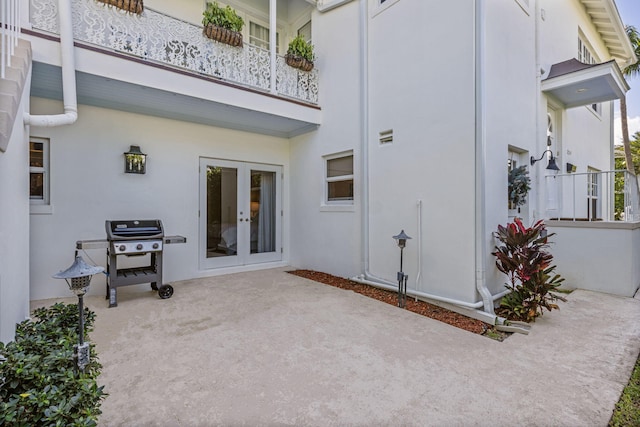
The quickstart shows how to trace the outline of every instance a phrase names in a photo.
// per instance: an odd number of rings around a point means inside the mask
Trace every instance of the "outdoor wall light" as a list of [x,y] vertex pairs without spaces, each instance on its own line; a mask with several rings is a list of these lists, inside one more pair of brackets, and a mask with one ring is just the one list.
[[566,171],[567,173],[571,173],[576,172],[577,168],[576,165],[570,164],[572,163],[567,163],[566,166]]
[[406,298],[408,275],[403,273],[403,250],[406,246],[406,241],[412,238],[405,234],[403,229],[399,234],[393,237],[397,242],[397,244],[401,251],[400,256],[400,270],[397,274],[398,286],[398,307],[404,308],[406,304]]
[[87,290],[92,276],[96,274],[104,271],[104,268],[99,266],[93,266],[86,264],[81,256],[76,256],[74,263],[69,268],[54,275],[53,278],[60,279],[65,279],[71,291],[78,296],[79,318],[78,334],[79,338],[79,343],[74,348],[78,366],[81,371],[84,371],[85,366],[89,363],[89,343],[84,341],[84,318],[83,297]]
[[125,161],[125,173],[146,174],[146,154],[142,153],[139,146],[131,145],[129,151],[124,153]]
[[556,163],[555,156],[554,158],[553,153],[551,149],[546,149],[548,150],[545,150],[540,158],[536,159],[532,156],[531,155],[530,162],[531,166],[532,166],[537,162],[543,159],[546,153],[548,152],[551,154],[546,169],[551,170],[558,171],[560,170]]

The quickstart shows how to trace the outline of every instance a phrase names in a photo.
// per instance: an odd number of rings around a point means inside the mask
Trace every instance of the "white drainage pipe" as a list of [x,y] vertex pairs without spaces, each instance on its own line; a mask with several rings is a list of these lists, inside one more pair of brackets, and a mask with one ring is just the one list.
[[24,113],[24,124],[27,125],[43,127],[51,127],[72,124],[77,120],[77,100],[75,70],[74,47],[72,16],[70,0],[59,0],[58,12],[59,18],[61,59],[64,113],[55,115],[32,115],[29,113]]

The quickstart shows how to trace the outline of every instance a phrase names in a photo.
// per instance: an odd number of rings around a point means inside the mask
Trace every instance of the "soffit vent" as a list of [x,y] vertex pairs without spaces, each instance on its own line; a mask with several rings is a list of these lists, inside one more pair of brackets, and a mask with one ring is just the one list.
[[379,132],[379,140],[380,144],[385,144],[392,143],[393,141],[393,129],[389,129],[384,131]]

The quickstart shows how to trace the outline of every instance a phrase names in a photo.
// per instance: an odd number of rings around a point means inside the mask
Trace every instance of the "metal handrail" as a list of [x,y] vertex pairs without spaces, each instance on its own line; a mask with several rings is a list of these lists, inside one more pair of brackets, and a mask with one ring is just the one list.
[[547,187],[547,199],[546,218],[575,221],[640,222],[640,191],[637,178],[634,174],[626,170],[613,170],[611,171],[598,171],[549,175],[545,176]]

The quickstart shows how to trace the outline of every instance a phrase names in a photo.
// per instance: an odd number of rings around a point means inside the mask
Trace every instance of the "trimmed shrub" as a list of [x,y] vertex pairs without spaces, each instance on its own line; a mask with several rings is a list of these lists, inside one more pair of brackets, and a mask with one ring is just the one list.
[[[0,359],[4,359],[0,364],[0,425],[13,426],[96,426],[101,403],[106,396],[102,387],[98,387],[96,380],[100,373],[102,367],[97,358],[94,345],[90,345],[90,362],[81,373],[78,369],[73,347],[78,343],[78,305],[57,303],[50,307],[37,309],[33,312],[34,320],[26,320],[17,325],[15,341],[6,344],[0,343]],[[85,307],[85,335],[93,329],[95,313]]]

